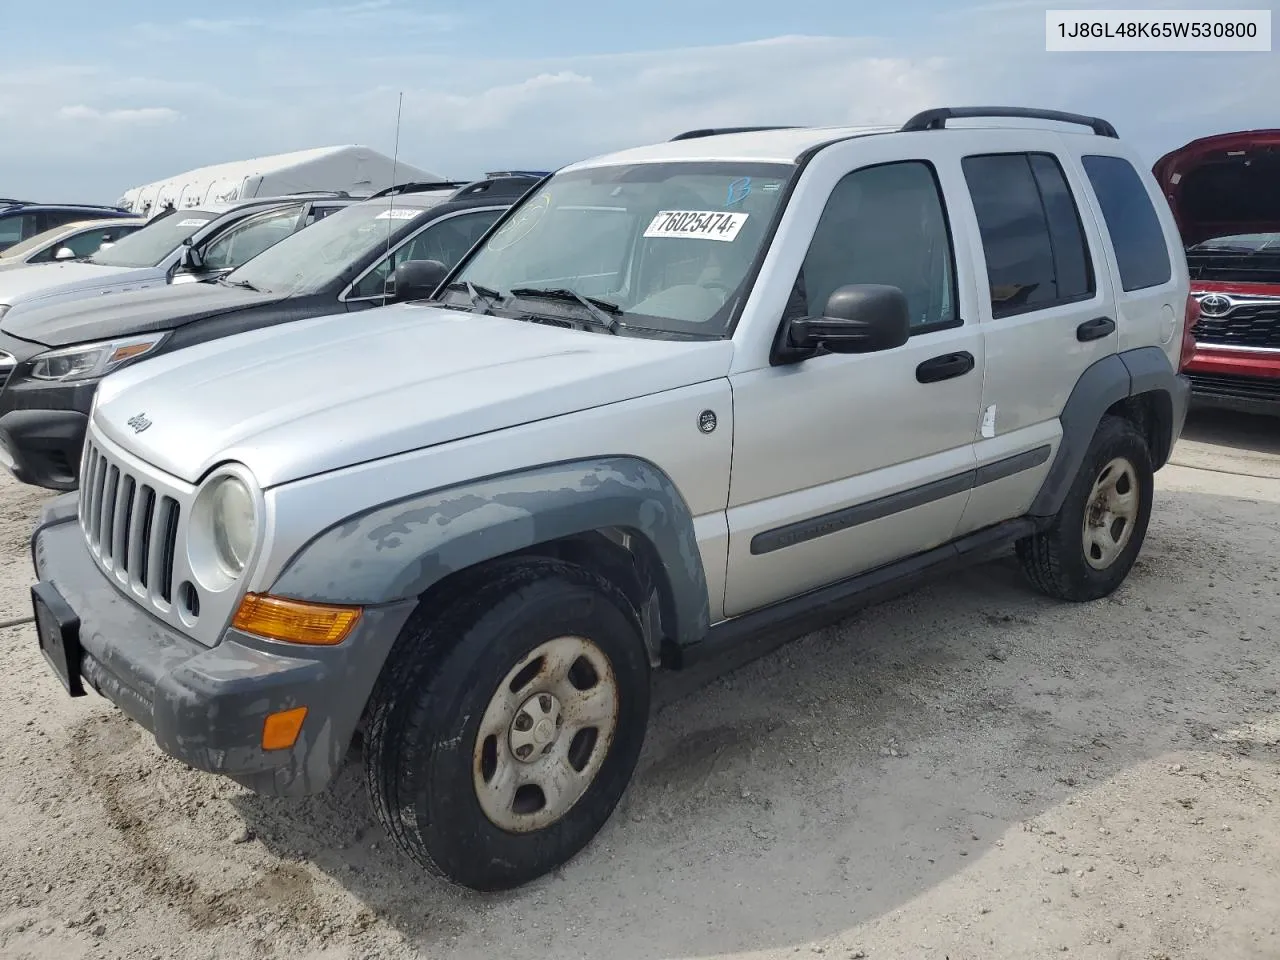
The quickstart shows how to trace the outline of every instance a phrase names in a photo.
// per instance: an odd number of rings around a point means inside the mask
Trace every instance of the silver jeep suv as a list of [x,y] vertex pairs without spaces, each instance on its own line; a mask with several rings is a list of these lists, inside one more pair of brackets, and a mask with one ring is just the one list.
[[[395,281],[427,297],[416,303],[300,321],[205,344],[112,374],[100,385],[84,452],[82,490],[50,503],[33,538],[39,642],[70,694],[94,688],[151,731],[165,752],[262,792],[291,798],[325,789],[361,731],[368,789],[390,835],[423,866],[473,889],[509,888],[543,874],[582,850],[610,816],[634,771],[647,725],[651,671],[679,668],[752,634],[826,621],[925,576],[1013,547],[1035,586],[1064,601],[1095,601],[1121,585],[1142,546],[1152,507],[1153,479],[1183,428],[1189,276],[1172,216],[1144,165],[1102,119],[1014,108],[942,108],[917,115],[901,127],[701,131],[568,166],[529,191],[448,274],[430,260],[401,264]],[[956,127],[963,117],[1019,118],[1016,124]]]

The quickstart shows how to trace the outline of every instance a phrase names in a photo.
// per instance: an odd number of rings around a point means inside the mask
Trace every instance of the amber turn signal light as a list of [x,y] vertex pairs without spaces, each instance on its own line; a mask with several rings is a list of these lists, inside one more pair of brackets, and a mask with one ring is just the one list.
[[302,706],[270,714],[265,718],[262,736],[262,748],[267,751],[291,748],[295,744],[308,711],[308,707]]
[[247,594],[241,602],[232,620],[232,626],[237,630],[274,640],[307,645],[334,645],[340,643],[349,635],[361,616],[361,608],[318,604],[258,594]]

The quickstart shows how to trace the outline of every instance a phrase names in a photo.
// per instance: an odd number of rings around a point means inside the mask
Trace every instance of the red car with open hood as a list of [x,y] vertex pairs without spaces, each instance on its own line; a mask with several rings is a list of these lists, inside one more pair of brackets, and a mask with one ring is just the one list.
[[1280,128],[1220,134],[1197,139],[1159,159],[1152,170],[1174,212],[1185,246],[1193,294],[1200,304],[1200,318],[1194,329],[1196,347],[1184,371],[1192,379],[1195,402],[1242,411],[1280,415]]

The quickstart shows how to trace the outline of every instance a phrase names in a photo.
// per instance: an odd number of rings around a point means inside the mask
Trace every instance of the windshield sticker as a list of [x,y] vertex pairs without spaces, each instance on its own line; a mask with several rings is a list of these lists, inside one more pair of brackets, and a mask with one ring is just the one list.
[[729,242],[734,241],[750,214],[719,211],[660,211],[653,219],[643,234],[645,238],[668,238],[673,237],[705,239]]
[[742,202],[748,197],[751,191],[751,178],[747,176],[735,180],[729,183],[727,190],[726,203],[727,206],[733,206]]
[[526,204],[511,217],[492,237],[487,245],[489,250],[495,252],[507,249],[527,236],[546,214],[552,197],[548,191]]
[[209,220],[203,219],[185,219],[176,224],[179,227],[197,227],[202,226],[209,222]]
[[374,218],[377,220],[386,220],[390,219],[399,220],[410,220],[416,217],[420,211],[419,210],[400,208],[402,209],[389,209],[381,212]]

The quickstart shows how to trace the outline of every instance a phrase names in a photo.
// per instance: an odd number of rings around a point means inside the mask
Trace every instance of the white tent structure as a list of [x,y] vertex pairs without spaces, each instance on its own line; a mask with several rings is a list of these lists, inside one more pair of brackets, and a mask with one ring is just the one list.
[[355,197],[364,197],[392,185],[393,167],[395,183],[438,181],[446,178],[392,159],[365,146],[345,145],[318,148],[208,166],[128,190],[120,198],[118,205],[140,215],[153,215],[171,204],[176,210],[257,197],[278,196],[310,191],[344,191]]

